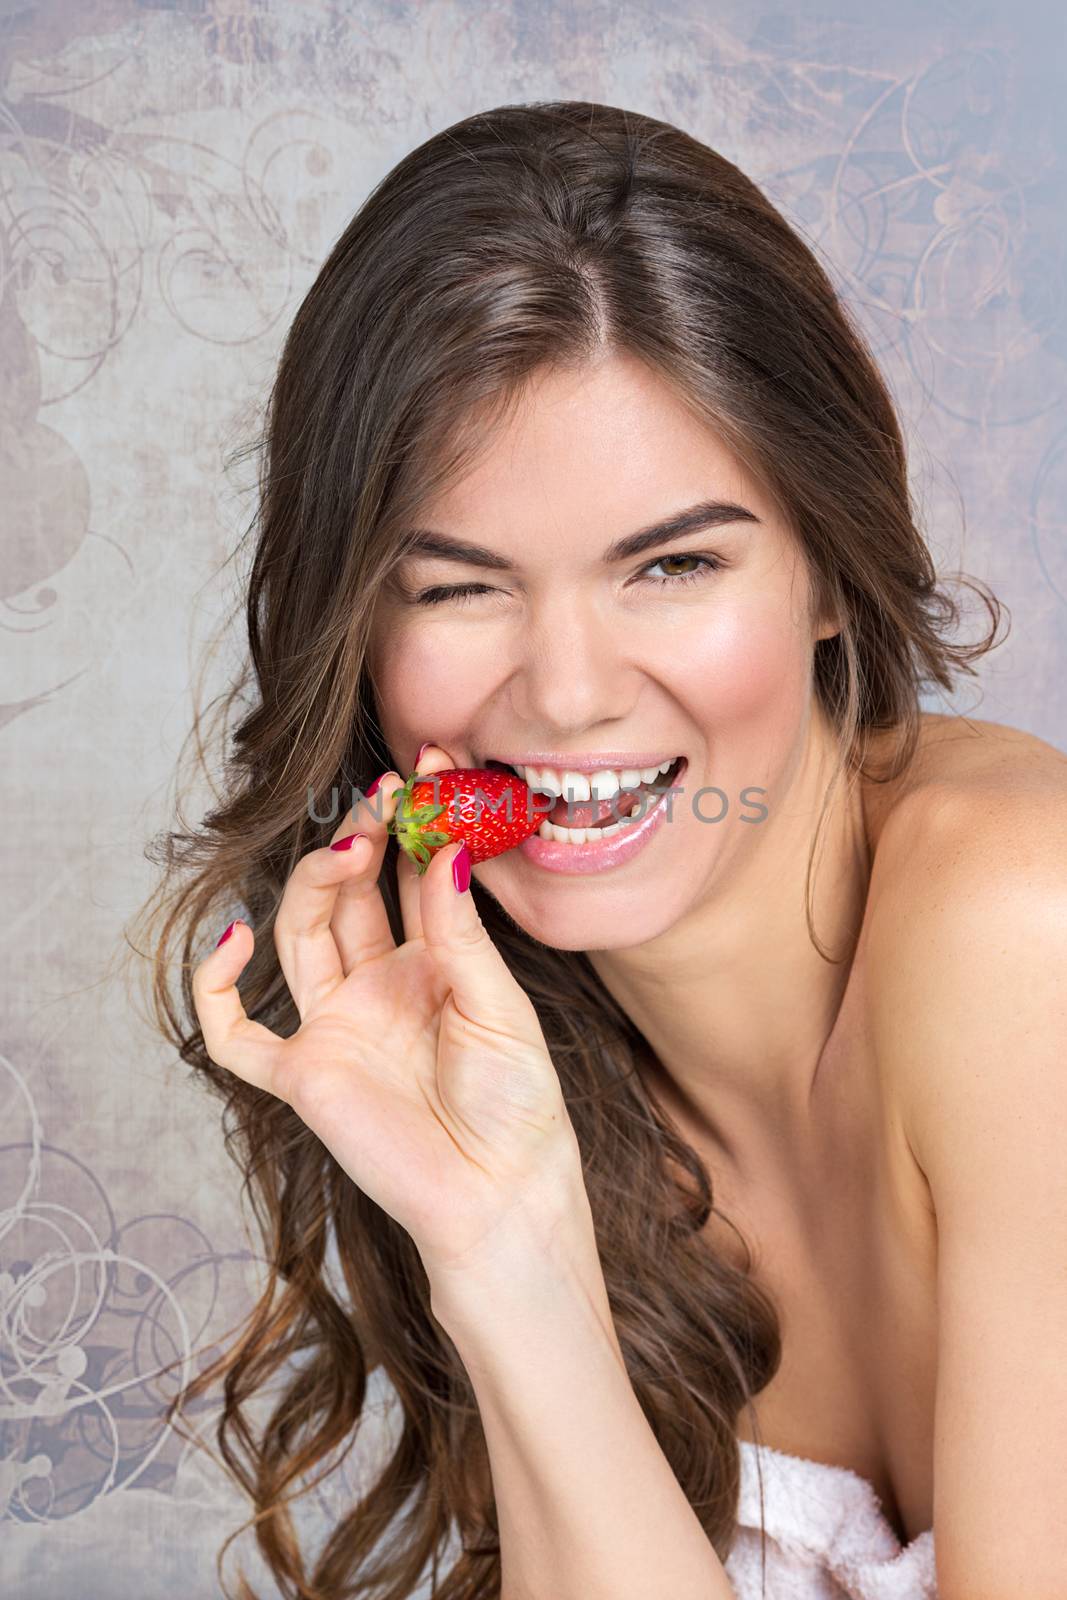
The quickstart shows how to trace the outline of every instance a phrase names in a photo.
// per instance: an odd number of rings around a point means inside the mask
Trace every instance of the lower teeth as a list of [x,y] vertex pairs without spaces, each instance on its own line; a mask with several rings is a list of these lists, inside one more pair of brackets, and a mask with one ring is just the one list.
[[[537,836],[548,842],[559,842],[576,845],[601,841],[643,821],[662,799],[661,795],[652,796],[651,791],[644,791],[652,800],[652,805],[638,804],[635,808],[636,813],[610,825],[583,828],[559,826],[545,819],[539,827]],[[670,774],[663,774],[664,781]]]

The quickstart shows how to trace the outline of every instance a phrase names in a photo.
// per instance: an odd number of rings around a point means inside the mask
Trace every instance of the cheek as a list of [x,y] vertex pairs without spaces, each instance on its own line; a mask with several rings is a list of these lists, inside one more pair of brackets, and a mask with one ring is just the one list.
[[692,630],[682,654],[686,664],[687,702],[693,704],[696,716],[712,725],[772,723],[797,720],[808,692],[810,667],[804,635],[790,618],[789,607],[739,599],[717,610],[713,619]]
[[389,746],[395,750],[412,741],[416,747],[427,737],[448,749],[450,737],[466,734],[472,718],[492,687],[491,660],[483,659],[469,630],[465,630],[461,639],[448,627],[393,629],[374,654],[380,720]]

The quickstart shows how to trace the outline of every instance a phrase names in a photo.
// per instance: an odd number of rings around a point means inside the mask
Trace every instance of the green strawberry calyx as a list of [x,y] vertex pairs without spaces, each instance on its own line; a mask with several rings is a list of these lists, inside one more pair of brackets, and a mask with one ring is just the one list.
[[387,831],[395,837],[399,845],[414,862],[420,876],[427,870],[433,854],[431,846],[436,848],[453,842],[451,835],[443,831],[430,829],[429,825],[446,809],[445,805],[422,803],[414,805],[412,801],[413,787],[419,783],[432,782],[432,775],[416,773],[411,773],[402,788],[392,791],[399,799],[394,816],[387,825]]

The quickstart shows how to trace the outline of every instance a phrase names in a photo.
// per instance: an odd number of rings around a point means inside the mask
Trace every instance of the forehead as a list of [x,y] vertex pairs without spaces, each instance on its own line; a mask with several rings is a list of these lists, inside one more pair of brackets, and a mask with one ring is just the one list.
[[562,538],[604,543],[681,507],[709,497],[739,501],[770,525],[775,519],[774,505],[723,438],[696,416],[663,378],[632,356],[616,353],[576,370],[549,368],[536,373],[502,418],[487,425],[473,462],[464,476],[423,506],[418,522],[442,530],[466,533],[492,545],[494,528],[502,534],[536,530],[542,548],[555,529]]

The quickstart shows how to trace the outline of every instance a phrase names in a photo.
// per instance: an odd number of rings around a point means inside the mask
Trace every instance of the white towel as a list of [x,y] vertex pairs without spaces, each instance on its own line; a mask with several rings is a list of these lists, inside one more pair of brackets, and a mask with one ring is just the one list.
[[[933,1530],[926,1530],[903,1547],[885,1516],[872,1484],[851,1470],[760,1446],[758,1450],[763,1482],[763,1519],[766,1530],[766,1600],[936,1600]],[[724,1564],[739,1600],[759,1600],[761,1589],[760,1489],[756,1444],[741,1439],[741,1481],[736,1542]]]

